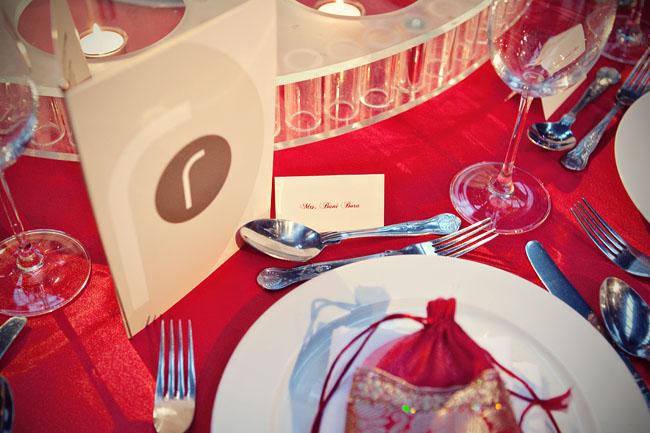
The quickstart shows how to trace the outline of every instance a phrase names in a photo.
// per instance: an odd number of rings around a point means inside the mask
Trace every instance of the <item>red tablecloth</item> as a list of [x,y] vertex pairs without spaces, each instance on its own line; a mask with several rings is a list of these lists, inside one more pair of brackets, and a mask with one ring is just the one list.
[[[94,264],[90,284],[75,301],[59,312],[30,320],[27,328],[0,362],[0,368],[13,387],[16,405],[15,432],[153,432],[151,424],[159,328],[156,323],[128,341],[124,332],[110,276],[87,197],[78,164],[25,157],[6,172],[27,226],[63,229],[80,239],[89,248]],[[275,176],[385,173],[385,222],[390,223],[423,218],[442,212],[453,211],[448,194],[450,178],[461,169],[476,161],[501,159],[515,119],[517,100],[503,101],[510,90],[498,79],[490,65],[485,65],[467,79],[441,95],[401,115],[356,132],[301,147],[275,152]],[[545,151],[523,142],[517,163],[546,182],[554,204],[548,220],[535,231],[516,236],[503,236],[465,257],[509,271],[540,285],[526,258],[523,247],[531,238],[540,240],[593,309],[597,309],[598,287],[605,277],[613,275],[624,279],[635,287],[645,299],[650,300],[649,281],[628,275],[611,263],[590,243],[569,212],[570,205],[584,195],[630,242],[649,253],[650,249],[650,227],[633,205],[618,178],[614,157],[614,130],[608,131],[585,173],[567,172],[558,162],[559,154]],[[213,400],[223,371],[234,348],[256,319],[287,292],[266,293],[255,284],[255,276],[262,268],[279,262],[245,248],[236,254],[162,317],[167,318],[191,318],[194,324],[198,390],[196,415],[191,432],[209,432]],[[380,251],[410,243],[399,239],[346,241],[344,246],[329,248],[319,257],[324,260]],[[580,137],[607,111],[615,95],[612,89],[598,103],[587,108],[575,125],[575,131]],[[642,375],[650,382],[649,363],[635,363]],[[540,107],[534,104],[529,121],[542,120]],[[581,90],[568,101],[564,108],[573,103]]]

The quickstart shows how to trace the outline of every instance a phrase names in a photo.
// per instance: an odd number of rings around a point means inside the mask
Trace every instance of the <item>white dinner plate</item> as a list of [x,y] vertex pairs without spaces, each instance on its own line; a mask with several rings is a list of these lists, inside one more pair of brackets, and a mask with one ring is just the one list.
[[512,361],[531,362],[539,367],[549,396],[560,394],[570,387],[573,391],[568,413],[556,415],[563,433],[595,432],[610,433],[645,433],[650,422],[650,414],[632,377],[616,353],[593,327],[569,307],[542,289],[519,277],[489,266],[469,261],[442,257],[414,256],[395,256],[361,262],[328,272],[298,287],[277,302],[254,323],[236,348],[223,374],[216,396],[212,416],[211,433],[308,433],[326,371],[332,330],[339,326],[365,326],[391,312],[403,312],[424,316],[427,301],[440,297],[455,297],[457,301],[457,321],[473,338],[508,337],[512,343]]
[[615,157],[619,175],[628,194],[637,208],[646,220],[650,222],[650,99],[650,93],[646,93],[633,104],[624,115],[617,130],[615,141]]

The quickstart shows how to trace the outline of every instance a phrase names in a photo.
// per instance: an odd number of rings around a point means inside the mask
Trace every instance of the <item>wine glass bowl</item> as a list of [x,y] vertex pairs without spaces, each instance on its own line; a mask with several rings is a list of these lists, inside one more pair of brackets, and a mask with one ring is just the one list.
[[615,0],[492,0],[488,25],[488,41],[491,61],[498,76],[513,90],[521,94],[519,112],[507,150],[504,162],[482,162],[466,168],[456,175],[451,183],[450,192],[452,203],[461,216],[471,223],[490,217],[498,233],[519,233],[531,230],[543,222],[551,211],[550,195],[544,186],[534,175],[515,167],[514,163],[532,98],[550,96],[579,82],[597,60],[604,46],[613,23],[615,8]]

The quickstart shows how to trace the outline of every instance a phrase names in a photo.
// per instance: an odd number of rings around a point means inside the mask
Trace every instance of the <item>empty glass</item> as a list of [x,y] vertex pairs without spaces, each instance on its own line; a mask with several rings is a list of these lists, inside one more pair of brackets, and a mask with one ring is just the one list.
[[515,167],[514,163],[521,137],[525,129],[526,116],[533,98],[549,96],[578,82],[594,64],[602,51],[613,24],[616,6],[615,0],[492,0],[488,25],[488,40],[492,64],[500,78],[513,90],[521,94],[519,110],[504,162],[482,162],[464,169],[453,178],[450,189],[452,203],[461,216],[472,223],[490,216],[498,233],[521,233],[535,228],[545,220],[551,209],[549,193],[541,182],[532,174]]
[[38,99],[35,86],[29,77],[23,50],[19,51],[16,36],[6,19],[0,27],[0,124],[0,200],[13,232],[12,236],[0,242],[0,314],[31,316],[52,311],[64,305],[74,298],[87,283],[90,273],[90,260],[82,245],[76,240],[59,231],[43,229],[25,231],[4,176],[4,170],[18,158],[31,138],[37,125]]

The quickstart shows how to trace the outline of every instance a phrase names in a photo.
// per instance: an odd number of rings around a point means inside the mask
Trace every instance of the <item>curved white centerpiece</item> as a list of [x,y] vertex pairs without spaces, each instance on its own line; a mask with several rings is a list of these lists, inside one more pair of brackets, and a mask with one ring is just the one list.
[[[296,0],[276,0],[278,15],[278,39],[276,125],[275,134],[276,150],[311,142],[359,128],[397,114],[432,97],[462,79],[487,59],[487,7],[490,0],[418,0],[402,8],[386,13],[356,17],[332,15],[307,6]],[[196,0],[157,0],[167,6],[185,4],[185,13],[176,28],[154,44],[164,43],[166,39],[195,26],[240,4],[246,0],[226,0],[215,2]],[[28,51],[34,65],[35,79],[43,95],[61,97],[61,91],[58,86],[62,78],[53,55],[29,44]],[[92,75],[129,61],[143,50],[94,60],[88,64]],[[8,0],[7,4],[15,24],[31,0]],[[46,153],[41,149],[32,149],[32,155],[61,158],[57,148],[48,148]],[[516,5],[525,2],[513,2],[514,7],[501,11],[515,18],[517,14]],[[120,0],[120,3],[139,5],[139,0]],[[354,4],[362,5],[373,0],[355,0]],[[68,155],[64,159],[74,159],[75,155]]]

